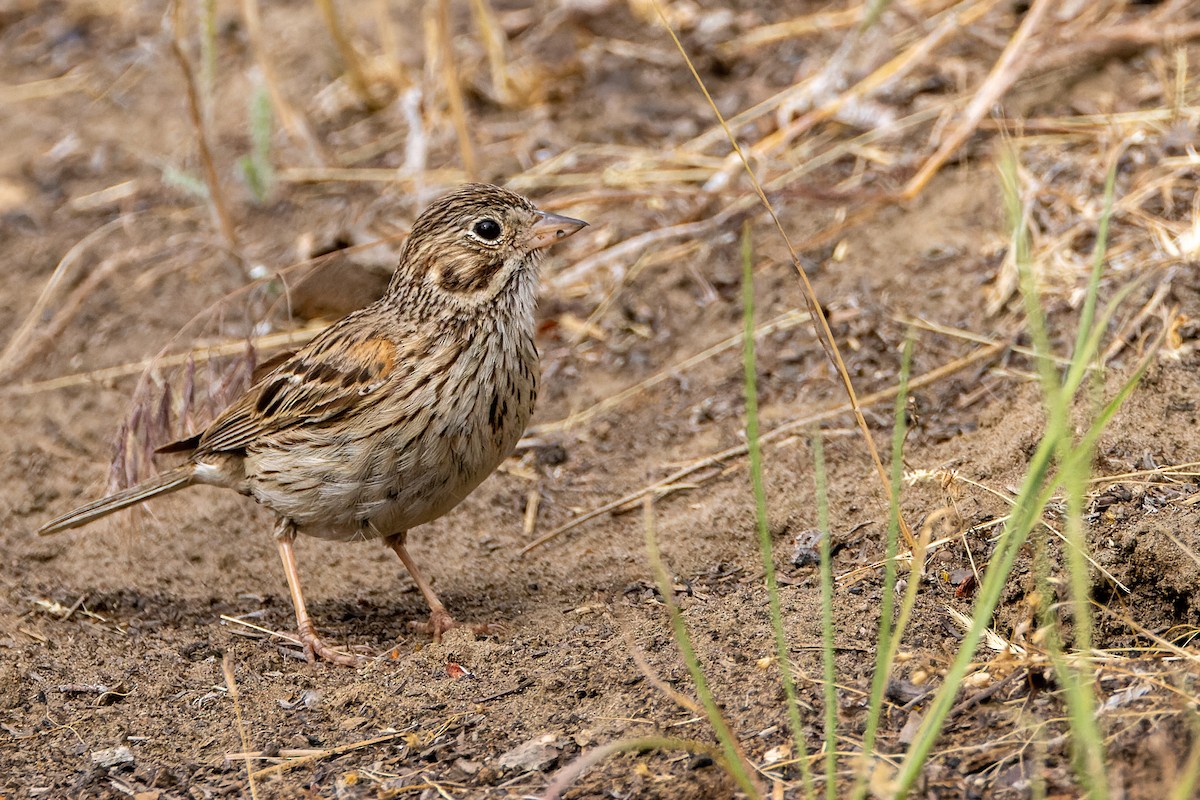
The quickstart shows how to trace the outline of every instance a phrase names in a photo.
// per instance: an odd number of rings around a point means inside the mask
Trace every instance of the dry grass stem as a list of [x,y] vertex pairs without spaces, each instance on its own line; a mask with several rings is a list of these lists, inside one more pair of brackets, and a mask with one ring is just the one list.
[[535,533],[537,525],[537,519],[541,498],[541,492],[536,486],[531,488],[527,494],[526,499],[525,511],[523,517],[523,535],[527,538]]
[[434,169],[423,171],[420,176],[406,176],[398,174],[396,169],[336,167],[288,167],[280,170],[277,174],[278,179],[285,182],[319,184],[332,182],[343,183],[377,183],[388,184],[398,190],[415,190],[425,183],[451,184],[463,181],[467,177],[463,170],[450,168],[438,170]]
[[172,22],[171,49],[183,74],[188,104],[188,111],[195,134],[198,151],[209,195],[209,205],[218,228],[232,254],[242,261],[241,247],[209,143],[210,135],[205,122],[202,104],[193,69],[185,50],[182,0],[172,0],[171,16]]
[[59,286],[72,277],[77,264],[88,250],[118,228],[124,228],[129,222],[128,217],[123,216],[112,220],[90,232],[68,250],[60,260],[42,289],[29,312],[25,316],[0,355],[0,378],[7,379],[27,364],[35,354],[31,344],[31,338],[38,323],[44,316]]
[[[150,370],[184,366],[190,363],[203,364],[215,359],[240,354],[246,350],[247,342],[243,339],[202,346],[186,352],[170,355],[157,355],[140,361],[68,375],[42,381],[11,385],[6,392],[27,395],[84,385],[104,383],[122,378],[141,375]],[[301,329],[263,336],[256,339],[257,351],[266,352],[304,345],[328,326],[324,322]]]
[[[791,257],[793,265],[802,285],[802,296],[814,321],[818,340],[837,372],[849,400],[849,405],[863,436],[863,441],[873,462],[886,494],[888,483],[888,476],[862,412],[854,387],[827,319],[810,281],[801,264],[798,254],[756,175],[753,167],[730,129],[674,30],[669,24],[659,0],[654,0],[656,11],[704,95],[711,109],[720,121],[752,184],[758,198],[772,219]],[[916,540],[902,516],[899,521],[901,531],[911,548]]]
[[[583,514],[577,516],[524,547],[518,553],[524,555],[569,531],[603,515],[616,511],[677,483],[683,479],[707,468],[723,466],[725,461],[747,455],[749,449],[744,443],[700,459],[672,473],[664,478]],[[995,357],[1006,347],[1004,343],[979,348],[971,353],[915,378],[908,383],[910,391],[928,386],[976,363]],[[820,424],[852,411],[849,403],[792,420],[762,434],[759,441],[765,443]],[[900,390],[899,385],[858,398],[859,408],[867,408],[877,404],[894,400]]]
[[1101,357],[1101,362],[1107,364],[1115,359],[1138,337],[1150,338],[1142,332],[1145,325],[1152,317],[1161,317],[1161,328],[1166,331],[1169,327],[1168,320],[1176,318],[1179,314],[1178,306],[1163,311],[1164,302],[1172,290],[1172,276],[1168,274],[1164,280],[1156,286],[1151,296],[1136,313],[1120,327]]
[[690,239],[702,237],[733,220],[754,202],[752,197],[749,202],[734,204],[713,217],[695,222],[678,224],[645,232],[627,239],[600,252],[579,260],[575,264],[551,277],[548,282],[552,288],[560,290],[589,279],[592,273],[604,267],[613,266],[613,280],[619,283],[624,273],[622,264],[631,257],[655,245],[678,239]]
[[488,62],[493,91],[497,101],[503,105],[513,105],[517,99],[514,93],[511,80],[507,37],[497,18],[496,13],[488,0],[470,0],[471,11],[482,39]]
[[315,167],[325,166],[329,160],[319,139],[313,134],[311,125],[302,113],[295,108],[284,93],[277,75],[262,28],[258,0],[240,0],[240,7],[251,49],[267,90],[275,116],[289,136],[300,144],[307,156],[310,164]]
[[[564,419],[533,426],[527,432],[527,436],[541,436],[547,433],[565,431],[584,425],[599,415],[612,410],[648,390],[685,372],[715,356],[740,345],[742,338],[740,334],[721,341],[692,356],[663,369],[638,383],[617,392],[589,407],[573,413]],[[808,313],[792,310],[756,327],[756,336],[766,336],[774,332],[791,329],[809,321]]]
[[256,778],[277,774],[302,766],[314,763],[318,761],[401,739],[412,735],[410,730],[394,732],[344,745],[317,751],[290,759],[286,761],[256,770],[251,775]]
[[638,670],[651,686],[670,699],[682,708],[694,715],[696,719],[703,719],[704,709],[695,701],[675,689],[662,679],[646,660],[644,655],[626,628],[621,628],[621,634],[627,651]]
[[159,244],[127,250],[104,259],[62,300],[54,316],[37,332],[37,336],[28,342],[13,367],[14,371],[43,355],[45,350],[51,346],[84,309],[86,304],[97,290],[111,279],[123,268],[131,264],[149,263],[158,258],[166,258],[179,249],[173,246],[167,252],[161,251]]
[[[249,750],[249,743],[242,716],[239,695],[231,657],[229,653],[225,653],[222,658],[222,670],[228,692],[234,708],[236,724],[244,752]],[[248,783],[252,800],[257,800],[257,786],[251,761],[248,757],[244,759],[246,763]]]
[[223,614],[219,618],[225,622],[243,627],[265,636],[281,639],[302,647],[303,643],[298,637],[292,634],[274,630],[247,621],[241,618]]
[[348,85],[366,109],[377,110],[380,106],[379,101],[375,98],[360,55],[354,46],[342,24],[334,0],[314,0],[320,12],[325,26],[334,42],[344,67]]
[[953,131],[943,139],[937,150],[922,166],[905,187],[901,197],[908,199],[915,197],[975,130],[984,116],[1023,73],[1030,60],[1032,53],[1028,46],[1031,38],[1052,6],[1051,0],[1034,0],[1013,37],[1009,39],[1002,54],[984,83],[972,98]]
[[[821,94],[813,97],[805,105],[816,106],[784,128],[762,140],[753,147],[752,152],[758,156],[783,148],[824,121],[838,117],[844,109],[850,109],[867,100],[869,95],[880,93],[889,85],[896,83],[925,61],[953,35],[958,34],[998,5],[999,0],[970,0],[941,13],[933,30],[846,90],[830,93],[826,87],[839,85],[842,81],[830,76],[820,82]],[[884,131],[893,127],[890,120],[883,119],[876,127]]]
[[474,180],[479,174],[474,143],[458,71],[457,58],[454,51],[449,11],[449,0],[437,0],[436,9],[429,18],[433,26],[433,35],[427,42],[427,53],[432,60],[435,54],[440,70],[441,83],[446,95],[458,142],[460,156],[467,179]]
[[12,105],[35,100],[43,100],[78,91],[86,91],[87,85],[86,76],[82,70],[74,69],[58,77],[7,86],[0,86],[0,105]]

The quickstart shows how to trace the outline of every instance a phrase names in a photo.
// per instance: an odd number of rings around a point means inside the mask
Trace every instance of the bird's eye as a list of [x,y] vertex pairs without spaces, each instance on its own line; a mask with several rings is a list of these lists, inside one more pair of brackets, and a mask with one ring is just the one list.
[[496,221],[489,218],[485,218],[475,223],[472,230],[475,235],[486,241],[495,241],[501,234],[501,225]]

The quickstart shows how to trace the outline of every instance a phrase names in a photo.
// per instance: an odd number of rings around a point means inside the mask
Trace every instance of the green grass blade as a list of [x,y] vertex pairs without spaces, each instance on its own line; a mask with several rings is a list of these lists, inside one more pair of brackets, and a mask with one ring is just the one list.
[[1057,447],[1057,439],[1043,438],[1031,458],[1028,472],[1018,493],[1013,512],[1003,529],[992,556],[987,565],[973,612],[972,624],[963,637],[953,660],[902,763],[895,785],[895,797],[899,800],[907,795],[921,772],[974,656],[981,638],[990,621],[1016,557],[1050,497],[1050,491],[1046,486]]
[[213,101],[216,77],[217,51],[217,0],[202,0],[200,18],[200,48],[201,52],[199,76],[199,84],[204,113],[210,125],[213,111]]
[[837,794],[836,776],[837,764],[837,695],[835,681],[835,633],[833,617],[833,583],[831,541],[826,473],[821,435],[819,430],[814,432],[811,445],[813,454],[820,543],[820,568],[823,666],[825,713],[824,725],[825,745],[825,793],[827,800],[836,800]]
[[[1014,230],[1012,238],[1047,415],[1044,434],[1031,458],[1027,472],[985,572],[973,613],[972,623],[901,766],[895,785],[895,796],[902,799],[911,790],[933,746],[990,619],[1019,550],[1039,522],[1044,508],[1060,485],[1066,487],[1070,513],[1075,520],[1068,525],[1070,592],[1085,644],[1090,642],[1090,608],[1079,611],[1080,604],[1088,602],[1088,577],[1082,529],[1083,506],[1095,444],[1122,404],[1129,398],[1153,356],[1154,348],[1111,400],[1095,416],[1090,426],[1076,442],[1070,416],[1075,395],[1099,350],[1103,328],[1126,291],[1118,292],[1116,301],[1108,306],[1099,324],[1094,324],[1096,301],[1107,232],[1107,220],[1111,213],[1111,178],[1106,189],[1106,210],[1087,294],[1094,299],[1085,302],[1075,351],[1063,382],[1053,369],[1045,315],[1028,260],[1028,238],[1018,190],[1016,158],[1009,152],[1003,156],[1001,173],[1005,188],[1005,202]],[[1067,663],[1060,645],[1050,647],[1062,683],[1076,749],[1078,778],[1091,797],[1106,798],[1108,790],[1103,768],[1104,744],[1096,722],[1093,682],[1085,661],[1081,669]],[[1060,468],[1057,474],[1052,473],[1057,460]],[[1057,636],[1052,624],[1048,633]]]
[[1073,450],[1070,458],[1080,460],[1085,464],[1090,464],[1090,453],[1096,446],[1100,437],[1120,408],[1134,392],[1155,358],[1162,340],[1161,336],[1142,358],[1134,372],[1122,385],[1113,398],[1108,401],[1096,415],[1091,425],[1080,438],[1078,446]]
[[1071,658],[1066,651],[1057,614],[1056,590],[1049,579],[1052,571],[1048,538],[1045,534],[1037,539],[1037,567],[1039,595],[1043,599],[1038,614],[1048,656],[1053,667],[1066,704],[1073,766],[1078,783],[1091,800],[1107,800],[1109,793],[1104,758],[1105,754],[1103,737],[1097,723],[1093,672],[1089,660],[1091,636],[1090,584],[1083,525],[1083,515],[1090,476],[1091,450],[1085,447],[1073,448],[1064,443],[1063,463],[1052,487],[1062,486],[1066,493],[1068,509],[1064,534],[1068,581],[1068,597],[1066,601],[1072,611],[1076,658]]
[[[890,675],[904,633],[917,599],[929,537],[928,520],[918,537],[912,553],[910,576],[899,610],[892,625],[892,630],[884,662],[886,675]],[[915,331],[910,330],[903,349],[899,381],[899,393],[895,409],[894,428],[907,432],[905,415],[906,411]],[[898,504],[903,461],[901,456],[896,462],[901,466],[900,471],[893,467],[893,493]]]
[[[1048,634],[1048,651],[1065,699],[1076,779],[1090,799],[1105,800],[1109,797],[1104,741],[1097,721],[1093,670],[1089,661],[1092,638],[1089,569],[1083,519],[1094,451],[1094,440],[1089,437],[1075,445],[1069,430],[1063,431],[1059,441],[1059,471],[1054,482],[1065,490],[1067,513],[1064,530],[1068,593],[1067,601],[1072,611],[1075,659],[1068,658],[1061,634],[1057,616],[1048,606],[1043,611],[1043,628]],[[1051,416],[1065,420],[1070,418],[1072,403],[1087,376],[1100,374],[1092,367],[1100,351],[1103,326],[1095,325],[1096,309],[1107,244],[1108,223],[1112,212],[1115,187],[1115,162],[1106,179],[1104,204],[1071,361],[1067,368],[1063,389],[1052,401],[1058,404]],[[1109,417],[1103,417],[1088,430],[1102,430]],[[1041,596],[1052,597],[1048,586]]]
[[265,86],[259,85],[252,94],[249,103],[248,114],[250,122],[251,151],[239,159],[237,163],[246,184],[259,204],[267,202],[274,188],[275,176],[270,156],[272,125],[272,112],[269,94]]
[[172,166],[168,166],[163,169],[162,176],[163,182],[167,185],[179,189],[193,196],[207,200],[210,195],[208,187],[202,180],[184,171]]
[[1048,485],[1054,460],[1064,436],[1069,432],[1068,420],[1062,413],[1064,404],[1058,400],[1061,392],[1053,364],[1043,356],[1049,352],[1049,340],[1028,259],[1028,239],[1019,191],[1018,165],[1012,150],[1006,150],[1001,159],[1001,174],[1004,201],[1013,230],[1011,239],[1022,288],[1025,300],[1041,383],[1046,399],[1047,424],[1043,437],[1030,460],[1029,467],[1015,500],[1013,513],[1005,524],[985,571],[973,611],[972,623],[966,634],[902,763],[895,785],[897,798],[903,798],[910,791],[931,751],[995,609],[1018,552],[1039,519],[1053,487]]
[[1200,715],[1196,714],[1194,710],[1189,709],[1188,716],[1190,724],[1192,742],[1187,759],[1175,781],[1168,800],[1189,800],[1195,797],[1197,786],[1200,782]]
[[894,644],[895,633],[894,618],[900,510],[899,503],[903,471],[903,445],[907,434],[906,413],[912,349],[910,339],[903,352],[899,381],[899,391],[895,402],[890,475],[889,480],[889,512],[884,565],[884,577],[875,665],[868,703],[868,716],[863,737],[863,748],[854,788],[850,797],[860,800],[867,794],[870,760],[882,712],[884,695],[890,674],[896,648]]
[[652,496],[646,495],[644,506],[645,540],[650,563],[672,626],[675,639],[701,703],[718,739],[725,762],[724,766],[741,789],[751,798],[761,798],[761,793],[750,775],[750,770],[744,761],[735,737],[722,715],[708,684],[692,644],[679,608],[675,601],[672,583],[661,556],[655,531]]
[[1028,216],[1021,198],[1019,167],[1016,155],[1008,146],[1003,152],[1000,162],[1000,174],[1005,208],[1011,230],[1010,245],[1018,275],[1020,289],[1025,308],[1026,322],[1034,348],[1034,359],[1047,408],[1060,405],[1062,392],[1061,378],[1050,355],[1052,351],[1044,310],[1040,298],[1040,291],[1030,255],[1030,239],[1028,227]]
[[[1102,326],[1094,326],[1100,284],[1106,257],[1109,227],[1114,207],[1115,184],[1119,155],[1113,159],[1106,176],[1102,211],[1098,223],[1091,270],[1081,311],[1076,340],[1066,382],[1066,393],[1073,394],[1080,385],[1093,360],[1091,355],[1079,356],[1097,351],[1099,337],[1102,333]],[[1093,348],[1088,345],[1093,341],[1097,342]]]
[[865,31],[876,24],[882,14],[891,3],[891,0],[868,0],[863,21],[860,26],[860,30]]

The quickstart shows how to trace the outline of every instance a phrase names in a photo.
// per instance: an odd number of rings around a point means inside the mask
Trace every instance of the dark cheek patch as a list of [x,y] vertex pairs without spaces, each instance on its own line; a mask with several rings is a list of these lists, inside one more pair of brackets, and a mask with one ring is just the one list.
[[439,284],[442,289],[451,293],[471,293],[483,291],[489,286],[493,277],[503,265],[503,261],[498,259],[485,261],[478,257],[471,259],[462,259],[449,262],[444,265],[439,275]]

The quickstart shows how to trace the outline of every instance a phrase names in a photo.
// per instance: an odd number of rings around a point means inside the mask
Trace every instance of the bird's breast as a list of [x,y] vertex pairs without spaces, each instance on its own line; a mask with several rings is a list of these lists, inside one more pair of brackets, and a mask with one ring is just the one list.
[[489,335],[465,342],[453,359],[437,359],[436,374],[416,377],[413,391],[386,391],[368,416],[335,437],[298,430],[288,446],[256,452],[247,461],[257,499],[280,514],[291,518],[303,534],[341,540],[390,535],[438,518],[459,503],[513,451],[532,415],[538,383],[537,355],[530,336],[513,339]]

